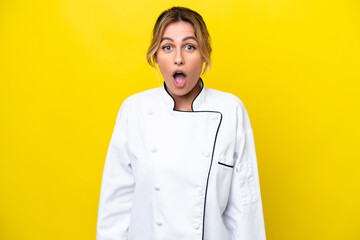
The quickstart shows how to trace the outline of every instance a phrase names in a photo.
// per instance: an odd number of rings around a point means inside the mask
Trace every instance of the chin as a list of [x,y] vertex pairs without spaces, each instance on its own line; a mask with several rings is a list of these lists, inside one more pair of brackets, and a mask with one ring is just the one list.
[[179,96],[184,96],[190,92],[185,89],[180,89],[174,88],[176,89],[170,89],[170,90],[174,95]]

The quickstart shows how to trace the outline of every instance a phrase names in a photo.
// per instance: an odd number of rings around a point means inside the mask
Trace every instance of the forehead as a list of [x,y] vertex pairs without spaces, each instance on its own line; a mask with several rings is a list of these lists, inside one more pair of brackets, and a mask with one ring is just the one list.
[[166,26],[165,31],[164,29],[163,37],[177,38],[178,37],[180,38],[190,36],[194,36],[195,38],[195,31],[191,23],[180,21],[178,22],[172,23]]

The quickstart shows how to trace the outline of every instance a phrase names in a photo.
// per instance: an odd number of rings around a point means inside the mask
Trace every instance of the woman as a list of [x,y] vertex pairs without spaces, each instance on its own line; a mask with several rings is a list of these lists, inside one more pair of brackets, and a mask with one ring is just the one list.
[[189,240],[199,239],[212,240],[248,240],[265,239],[265,233],[253,135],[247,113],[241,101],[234,95],[206,88],[200,76],[204,62],[206,71],[210,66],[210,39],[205,23],[199,14],[187,8],[174,7],[160,14],[154,28],[153,37],[147,56],[149,63],[153,66],[157,63],[164,79],[164,86],[133,95],[124,101],[119,112],[107,155],[103,174],[97,226],[97,240],[113,239],[146,240],[160,239]]

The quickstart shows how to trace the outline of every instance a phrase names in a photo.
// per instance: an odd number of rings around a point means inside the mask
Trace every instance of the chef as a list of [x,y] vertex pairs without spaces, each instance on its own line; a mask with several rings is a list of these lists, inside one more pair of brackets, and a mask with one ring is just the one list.
[[197,12],[184,7],[174,7],[163,12],[157,20],[153,32],[153,38],[146,57],[152,66],[158,65],[164,80],[163,87],[148,90],[131,96],[124,101],[119,111],[104,166],[99,205],[96,236],[96,240],[262,240],[266,239],[253,134],[248,115],[242,102],[236,96],[205,87],[200,75],[210,68],[210,37],[203,19]]

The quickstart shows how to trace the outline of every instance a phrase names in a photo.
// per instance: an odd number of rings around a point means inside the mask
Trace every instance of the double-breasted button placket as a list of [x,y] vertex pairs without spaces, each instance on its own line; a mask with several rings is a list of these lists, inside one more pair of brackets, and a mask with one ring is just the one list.
[[199,230],[200,228],[200,224],[198,223],[193,223],[193,227],[195,230]]
[[210,152],[206,151],[202,153],[204,157],[208,158],[209,156],[210,158]]

